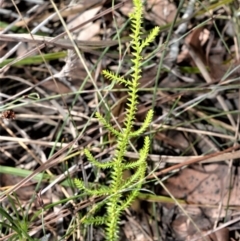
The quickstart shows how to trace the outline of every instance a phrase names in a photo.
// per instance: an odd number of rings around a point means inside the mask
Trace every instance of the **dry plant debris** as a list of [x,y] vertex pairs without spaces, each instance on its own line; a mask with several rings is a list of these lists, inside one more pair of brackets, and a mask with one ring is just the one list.
[[15,114],[13,110],[7,110],[2,113],[2,118],[5,119],[11,119],[11,120],[15,119]]
[[[132,1],[91,0],[25,1],[10,1],[2,0],[0,14],[0,166],[0,240],[19,240],[16,235],[17,231],[3,226],[1,222],[11,223],[2,213],[10,214],[16,224],[26,222],[26,233],[36,240],[74,240],[105,240],[100,226],[86,231],[79,221],[90,210],[92,205],[104,199],[90,199],[77,191],[71,180],[75,177],[84,178],[85,182],[107,184],[109,173],[96,170],[88,163],[81,150],[87,146],[100,162],[110,158],[114,150],[114,138],[101,127],[94,116],[96,109],[110,118],[117,128],[121,128],[127,96],[123,86],[114,86],[101,75],[103,68],[128,76],[131,65],[128,16],[132,8]],[[149,132],[152,136],[152,149],[149,157],[148,168],[149,172],[141,196],[123,216],[121,233],[122,239],[127,241],[146,240],[179,241],[191,240],[232,241],[240,240],[240,91],[240,66],[239,49],[240,43],[239,0],[219,1],[194,1],[147,0],[145,4],[143,37],[154,26],[161,25],[161,32],[156,42],[147,48],[143,56],[145,61],[141,81],[141,91],[136,126],[140,126],[149,108],[154,108],[154,120]],[[141,138],[132,142],[125,159],[134,161],[137,157],[136,151],[142,144]]]

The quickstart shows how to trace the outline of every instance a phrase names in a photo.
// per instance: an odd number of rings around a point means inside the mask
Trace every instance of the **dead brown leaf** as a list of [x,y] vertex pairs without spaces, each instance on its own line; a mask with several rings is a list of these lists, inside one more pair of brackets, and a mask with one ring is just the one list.
[[182,198],[186,199],[188,203],[200,204],[211,205],[215,205],[221,202],[224,206],[231,205],[239,205],[240,201],[240,177],[233,174],[240,172],[240,167],[233,168],[230,175],[228,171],[229,167],[226,165],[222,165],[213,164],[207,165],[204,169],[198,170],[191,168],[187,168],[183,170],[177,175],[169,179],[166,185],[170,192],[174,194],[176,198]]
[[165,0],[148,0],[147,3],[145,15],[147,19],[151,21],[155,24],[160,26],[165,25],[172,22],[174,20],[176,13],[177,9],[174,3],[169,2],[171,1]]

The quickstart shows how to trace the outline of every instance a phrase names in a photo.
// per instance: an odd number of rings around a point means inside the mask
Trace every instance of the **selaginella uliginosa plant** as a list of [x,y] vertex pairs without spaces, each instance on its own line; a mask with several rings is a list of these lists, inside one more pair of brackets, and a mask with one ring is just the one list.
[[[106,196],[106,200],[102,203],[106,206],[106,215],[101,217],[93,214],[96,212],[90,212],[84,220],[84,223],[96,225],[99,224],[104,224],[106,227],[105,233],[107,241],[114,241],[118,240],[120,215],[134,200],[137,197],[142,185],[145,176],[147,165],[146,161],[150,145],[150,140],[148,136],[145,137],[143,147],[139,152],[139,159],[134,162],[128,162],[123,158],[128,148],[130,140],[139,136],[144,133],[150,124],[153,116],[153,111],[151,110],[148,112],[143,124],[138,130],[134,131],[133,126],[137,109],[139,85],[139,80],[141,76],[142,50],[151,43],[159,32],[159,28],[155,27],[145,39],[141,39],[142,29],[142,17],[143,9],[142,0],[133,0],[134,6],[134,10],[130,15],[132,35],[130,35],[131,39],[132,59],[132,73],[129,80],[106,70],[103,71],[103,75],[108,79],[124,85],[128,90],[128,101],[126,109],[126,113],[124,121],[123,128],[120,130],[115,129],[100,113],[96,113],[96,117],[107,130],[116,137],[117,142],[115,154],[111,160],[105,163],[98,162],[93,156],[87,148],[83,151],[89,161],[98,168],[106,169],[110,169],[111,179],[109,186],[103,186],[96,189],[90,185],[86,186],[82,180],[75,179],[76,186],[90,196]],[[123,172],[128,169],[131,169],[135,171],[127,180],[123,178]]]

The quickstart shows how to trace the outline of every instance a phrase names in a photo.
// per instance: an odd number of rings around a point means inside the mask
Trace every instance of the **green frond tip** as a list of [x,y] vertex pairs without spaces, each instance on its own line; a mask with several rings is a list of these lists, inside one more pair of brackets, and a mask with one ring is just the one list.
[[96,116],[98,120],[102,123],[105,128],[110,131],[113,135],[118,136],[120,135],[120,132],[115,129],[111,124],[107,122],[103,116],[98,112],[96,112]]
[[91,153],[88,149],[84,149],[84,153],[90,163],[91,162],[93,164],[98,164],[97,160],[93,157]]
[[147,156],[149,152],[150,144],[150,140],[149,136],[146,136],[144,139],[144,145],[142,149],[140,150],[139,155],[140,153],[140,158],[142,158],[146,160]]
[[131,137],[137,137],[141,135],[143,133],[144,133],[151,123],[151,122],[153,118],[153,114],[154,114],[153,110],[150,109],[148,112],[146,117],[142,125],[138,130],[131,133],[130,132]]
[[140,184],[141,187],[141,183],[138,182],[142,182],[142,180],[143,180],[146,169],[146,165],[141,165],[137,167],[137,171],[129,178],[126,180],[122,188],[122,189],[126,188],[124,189],[137,189],[139,185]]
[[102,216],[95,216],[97,217],[92,217],[86,218],[83,222],[86,224],[101,225],[106,223],[106,218],[105,216],[101,217]]
[[96,185],[92,183],[89,183],[87,188],[84,184],[83,181],[80,180],[76,178],[75,177],[74,182],[76,186],[79,190],[83,190],[84,193],[88,195],[95,196],[106,196],[111,194],[112,192],[112,190],[108,187],[104,186],[100,186],[102,187],[96,189]]
[[115,164],[112,162],[107,162],[103,163],[99,162],[96,160],[88,149],[84,149],[84,153],[88,160],[90,162],[95,166],[99,168],[108,169],[106,168],[110,168]]
[[119,83],[124,84],[127,88],[129,81],[130,80],[123,79],[125,78],[119,76],[116,74],[112,72],[107,70],[103,70],[102,73],[106,78],[112,81],[115,81]]
[[134,6],[140,10],[138,11],[142,11],[142,7],[143,5],[142,0],[133,0]]
[[[124,170],[138,168],[141,164],[142,166],[143,160],[141,159],[136,160],[138,161],[128,162],[124,165]],[[145,159],[144,160],[145,162]]]
[[154,27],[146,38],[142,43],[140,47],[142,48],[140,49],[142,49],[150,44],[155,39],[158,34],[160,30],[160,27]]
[[81,190],[85,188],[84,183],[80,180],[77,178],[75,178],[74,181],[75,184],[78,189]]
[[142,0],[133,0],[134,8],[134,12],[132,14],[135,19],[140,18],[141,18],[143,10],[143,5]]
[[127,197],[122,203],[121,209],[124,210],[130,206],[132,202],[136,199],[139,193],[139,190],[138,189],[134,189]]

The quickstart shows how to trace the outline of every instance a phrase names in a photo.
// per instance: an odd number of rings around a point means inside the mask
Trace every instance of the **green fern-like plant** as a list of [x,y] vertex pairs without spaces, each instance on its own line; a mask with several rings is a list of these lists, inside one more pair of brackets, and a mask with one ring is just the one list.
[[[103,71],[103,75],[110,80],[115,81],[124,85],[128,88],[128,101],[126,109],[126,114],[122,130],[116,130],[100,113],[96,113],[96,116],[106,129],[116,137],[117,141],[117,145],[115,155],[112,160],[106,163],[101,163],[96,160],[88,149],[83,150],[89,162],[90,162],[97,167],[104,169],[109,168],[111,175],[111,181],[109,186],[103,186],[97,189],[97,190],[90,186],[85,186],[83,180],[75,179],[76,186],[90,196],[107,196],[107,197],[103,204],[106,204],[106,215],[102,217],[96,216],[93,212],[83,221],[88,224],[106,224],[106,240],[111,241],[117,241],[119,237],[118,238],[120,216],[125,209],[131,205],[131,204],[138,195],[144,180],[147,165],[146,161],[150,145],[150,138],[145,136],[143,148],[139,152],[139,160],[132,162],[128,162],[124,159],[124,155],[126,152],[131,138],[138,137],[145,132],[147,128],[150,124],[153,116],[153,110],[149,111],[142,126],[137,130],[133,132],[133,126],[137,109],[139,85],[139,80],[141,76],[142,50],[151,43],[159,32],[159,28],[156,26],[144,40],[141,39],[142,23],[142,17],[143,9],[142,0],[133,0],[134,6],[134,11],[130,14],[132,35],[131,33],[132,61],[133,64],[131,78],[127,79],[124,78],[106,70]],[[132,169],[135,170],[134,174],[126,180],[123,180],[123,172],[128,169]],[[128,190],[127,197],[123,192]]]

